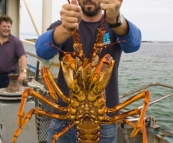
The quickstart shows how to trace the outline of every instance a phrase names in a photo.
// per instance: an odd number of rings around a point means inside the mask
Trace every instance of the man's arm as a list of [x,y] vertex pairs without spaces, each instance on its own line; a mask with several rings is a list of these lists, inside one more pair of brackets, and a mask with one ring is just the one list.
[[26,55],[22,55],[20,58],[20,67],[21,65],[20,70],[21,68],[20,74],[18,79],[21,83],[25,78],[26,80],[26,63],[27,65]]
[[74,29],[78,29],[79,24],[82,18],[82,11],[80,6],[78,5],[76,0],[72,0],[71,3],[72,4],[65,4],[63,5],[61,10],[60,12],[62,24],[55,29],[53,35],[53,41],[57,44],[63,44],[70,36],[71,38],[71,31]]
[[76,5],[77,2],[73,4],[68,4],[68,3],[63,5],[61,10],[60,13],[62,23],[57,26],[54,26],[54,29],[48,31],[41,35],[38,39],[36,43],[36,51],[37,55],[43,59],[47,60],[50,59],[55,56],[58,52],[58,50],[57,49],[50,46],[51,45],[45,44],[48,42],[60,48],[64,45],[66,40],[71,36],[71,30],[74,29],[78,28],[80,22],[82,17],[82,12],[80,6]]
[[36,50],[36,53],[39,57],[43,59],[48,60],[55,56],[59,51],[55,48],[52,47],[48,44],[47,43],[53,44],[54,45],[59,48],[61,48],[63,45],[64,44],[60,45],[56,44],[53,40],[53,33],[55,29],[51,29],[53,30],[50,30],[46,32],[39,36],[36,42],[35,46]]
[[[119,16],[119,13],[123,0],[110,0],[104,1],[102,0],[102,4],[101,2],[100,6],[106,13],[106,20],[109,24],[113,25],[112,24],[118,23],[117,22]],[[123,36],[127,35],[129,27],[128,26],[126,19],[124,17],[123,22],[119,27],[113,28],[112,29],[118,34],[116,35]]]
[[[59,25],[61,26],[56,27],[53,33],[53,41],[57,44],[63,44],[70,36],[71,38],[71,32],[66,30],[63,26],[64,25]],[[57,38],[58,37],[60,38]]]
[[140,47],[142,38],[141,32],[134,24],[127,20],[126,19],[126,23],[128,24],[128,33],[124,36],[119,36],[119,33],[118,35],[115,31],[115,33],[117,37],[117,41],[121,40],[125,40],[127,42],[121,42],[120,45],[123,50],[125,53],[129,53],[137,51]]
[[120,26],[116,28],[112,28],[115,32],[116,34],[122,37],[128,34],[129,28],[128,24],[125,18],[123,18],[123,22]]
[[[133,24],[124,18],[123,21],[123,22],[119,27],[113,28],[112,28],[114,31],[117,37],[117,40],[126,40],[126,42],[124,42],[120,43],[121,46],[124,52],[129,53],[129,52],[133,52],[139,49],[140,48],[141,40],[141,33],[139,29]],[[102,9],[106,11],[106,21],[111,25],[117,23],[118,18],[120,13],[119,13],[123,0],[108,0],[106,1],[102,1],[102,3],[100,5]]]

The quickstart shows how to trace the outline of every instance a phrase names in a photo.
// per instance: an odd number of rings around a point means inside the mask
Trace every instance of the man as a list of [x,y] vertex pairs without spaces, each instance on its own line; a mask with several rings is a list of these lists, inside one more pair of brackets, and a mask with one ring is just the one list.
[[[107,48],[102,50],[100,58],[101,58],[106,54],[110,54],[116,62],[115,63],[111,77],[109,82],[106,88],[106,106],[110,108],[115,106],[119,104],[118,83],[118,67],[122,51],[128,53],[137,51],[139,49],[141,42],[141,33],[139,29],[133,24],[123,17],[123,15],[119,12],[123,0],[78,0],[74,0],[69,4],[64,4],[60,12],[61,21],[57,21],[51,25],[45,33],[39,37],[36,43],[36,51],[37,55],[44,59],[50,59],[54,56],[59,52],[59,57],[62,61],[63,53],[45,43],[49,42],[62,49],[62,50],[66,52],[73,52],[73,41],[71,35],[71,30],[77,28],[80,36],[80,39],[85,56],[88,58],[90,54],[93,49],[93,46],[96,40],[97,30],[101,26],[102,16],[102,10],[106,10],[106,21],[105,28],[106,32],[105,36],[108,36],[106,43],[113,43],[119,40],[126,40],[126,42],[111,46]],[[116,143],[116,124],[111,124],[107,125],[101,125],[101,134],[99,143]],[[68,125],[68,121],[63,121],[55,119],[52,119],[48,131],[48,143],[51,143],[53,135],[57,133],[63,129]],[[56,143],[76,143],[75,128],[72,128],[59,139]],[[65,95],[69,95],[69,91],[63,77],[62,70],[61,68],[59,74],[57,81],[58,85]],[[57,104],[61,106],[66,106],[60,98]],[[54,112],[60,114],[59,110]],[[118,113],[108,115],[111,116]]]
[[0,88],[4,88],[8,86],[9,82],[9,79],[8,74],[18,73],[17,72],[17,71],[19,60],[20,58],[21,65],[21,69],[20,74],[18,78],[18,81],[21,82],[26,78],[26,56],[24,48],[22,42],[16,37],[11,34],[12,19],[9,16],[3,15],[1,16],[0,17]]

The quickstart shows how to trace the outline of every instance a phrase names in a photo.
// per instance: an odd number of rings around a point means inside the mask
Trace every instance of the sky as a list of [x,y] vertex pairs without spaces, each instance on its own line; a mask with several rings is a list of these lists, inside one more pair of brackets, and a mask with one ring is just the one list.
[[[142,41],[173,41],[173,0],[124,0],[120,10],[124,17],[133,23],[141,30],[142,36]],[[27,35],[27,34],[36,36],[36,33],[33,27],[25,8],[25,6],[22,1],[21,4],[21,32],[23,35]],[[33,13],[37,23],[41,28],[41,6],[42,0],[28,0],[28,3],[32,12]],[[62,5],[68,1],[64,0],[52,0],[53,7],[52,8],[52,22],[53,22],[60,18],[59,13]],[[28,28],[26,30],[26,24]]]

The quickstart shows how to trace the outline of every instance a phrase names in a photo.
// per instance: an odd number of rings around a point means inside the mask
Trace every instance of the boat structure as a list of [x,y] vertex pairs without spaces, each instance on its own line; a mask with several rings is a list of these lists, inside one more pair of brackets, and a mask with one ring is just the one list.
[[[0,89],[0,143],[8,143],[12,142],[12,138],[14,133],[18,127],[17,122],[18,111],[21,97],[23,90],[29,87],[40,93],[50,99],[49,93],[42,79],[40,72],[41,67],[45,65],[49,66],[54,78],[56,79],[58,75],[58,71],[60,66],[58,59],[58,55],[52,59],[48,61],[39,58],[37,55],[30,52],[35,46],[36,39],[21,39],[20,37],[20,13],[21,1],[23,1],[24,5],[25,6],[21,7],[26,9],[29,15],[29,19],[30,19],[33,25],[38,36],[46,31],[47,27],[52,23],[52,0],[42,0],[42,25],[38,26],[34,17],[34,13],[32,13],[32,9],[26,0],[0,0],[0,15],[4,14],[8,15],[13,19],[12,34],[15,35],[20,38],[24,45],[27,55],[27,61],[31,61],[27,63],[27,79],[23,83],[23,87],[19,86],[13,83],[17,78],[12,74],[10,78],[10,83],[8,87]],[[47,131],[50,122],[50,118],[48,117],[37,115],[33,115],[31,119],[22,131],[17,140],[16,143],[46,143]],[[162,127],[158,123],[156,118],[151,115],[147,115],[145,118],[147,134],[148,139],[148,143],[173,143],[173,130],[162,130]],[[134,128],[126,124],[122,123],[118,125],[118,133],[117,137],[118,139],[117,143],[142,143],[142,132],[140,132],[133,138],[129,138],[131,132]],[[153,101],[150,101],[149,106],[150,106],[173,95],[173,86],[161,83],[153,82],[155,83],[150,83],[121,95],[120,96],[121,99],[128,97],[147,88],[152,87],[160,86],[171,90],[170,94],[164,95],[160,98]],[[25,107],[26,113],[33,108],[37,107],[46,111],[52,111],[51,107],[32,97],[27,100]],[[134,123],[138,120],[139,116],[131,116],[127,118],[127,119]],[[14,90],[13,86],[18,86],[18,91]],[[123,112],[126,110],[122,110],[119,112]],[[20,65],[19,68],[20,71]],[[142,107],[137,108],[143,108]]]

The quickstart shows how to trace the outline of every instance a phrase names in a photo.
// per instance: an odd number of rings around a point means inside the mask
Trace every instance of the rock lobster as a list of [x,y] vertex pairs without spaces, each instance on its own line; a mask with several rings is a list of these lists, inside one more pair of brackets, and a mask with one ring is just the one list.
[[[24,90],[23,95],[22,93],[21,101],[18,113],[18,125],[19,127],[14,134],[12,142],[15,143],[17,138],[24,127],[33,115],[34,114],[46,116],[57,119],[66,120],[68,119],[72,121],[66,128],[53,136],[52,143],[55,143],[57,139],[74,126],[76,126],[77,132],[77,140],[81,143],[98,143],[100,134],[100,124],[110,124],[115,123],[124,122],[134,127],[134,129],[129,137],[134,137],[141,129],[143,133],[143,143],[147,143],[147,138],[145,126],[145,121],[144,117],[149,103],[150,97],[150,92],[146,90],[143,91],[112,108],[107,108],[105,98],[105,89],[109,81],[115,61],[108,53],[101,59],[99,59],[99,55],[104,47],[105,49],[110,45],[103,45],[102,43],[105,32],[104,28],[105,18],[105,13],[102,21],[101,28],[98,28],[98,32],[96,40],[90,58],[85,58],[77,29],[72,30],[71,34],[72,34],[74,45],[73,44],[74,52],[72,53],[64,52],[64,56],[61,62],[61,65],[65,80],[70,91],[70,96],[68,99],[63,93],[54,80],[51,73],[47,67],[42,67],[41,72],[42,76],[47,87],[49,91],[50,96],[56,101],[60,98],[69,105],[66,107],[62,107],[30,88]],[[68,114],[62,115],[51,113],[37,108],[31,109],[24,117],[24,106],[29,95],[38,99],[52,107]],[[107,113],[113,113],[142,98],[144,98],[144,101],[142,110],[137,108],[115,116],[108,116]],[[130,116],[139,114],[139,120],[134,124],[126,119],[126,117]],[[54,46],[49,43],[53,48],[58,48]],[[125,41],[119,41],[114,44]]]

